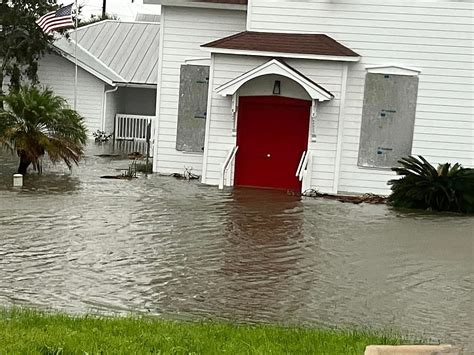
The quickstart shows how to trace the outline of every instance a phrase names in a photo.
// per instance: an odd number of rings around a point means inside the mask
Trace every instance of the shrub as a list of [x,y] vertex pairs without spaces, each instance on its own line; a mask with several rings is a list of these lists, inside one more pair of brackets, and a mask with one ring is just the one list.
[[113,132],[112,134],[108,134],[104,131],[98,130],[92,134],[96,143],[101,143],[108,142],[113,136]]
[[138,172],[150,174],[153,173],[153,166],[151,162],[147,164],[146,162],[142,163],[136,163],[136,171]]
[[474,169],[464,168],[459,164],[452,165],[448,163],[439,165],[438,169],[434,168],[426,159],[421,156],[415,157],[411,156],[399,160],[400,166],[391,169],[403,178],[390,180],[388,183],[391,187],[392,192],[388,199],[389,203],[396,207],[423,209],[429,209],[439,211],[447,211],[469,213],[474,213]]

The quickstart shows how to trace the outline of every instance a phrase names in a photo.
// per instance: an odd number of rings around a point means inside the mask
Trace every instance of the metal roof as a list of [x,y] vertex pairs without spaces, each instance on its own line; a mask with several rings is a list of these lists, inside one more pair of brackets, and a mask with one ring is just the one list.
[[153,22],[155,22],[159,23],[161,19],[161,16],[157,14],[151,14],[141,13],[137,13],[135,20],[136,21]]
[[159,23],[145,22],[124,22],[112,20],[104,20],[69,32],[69,40],[62,38],[54,42],[55,46],[67,54],[66,58],[74,60],[75,34],[77,30],[77,47],[78,63],[90,72],[96,72],[105,77],[113,83],[152,85],[157,85],[157,73],[159,50],[159,35],[160,27]]
[[[110,85],[114,85],[114,83],[122,82],[125,80],[110,69],[81,47],[77,46],[77,62],[79,66],[92,74]],[[64,37],[55,41],[54,45],[60,52],[60,54],[74,63],[75,61],[75,42],[68,40]]]

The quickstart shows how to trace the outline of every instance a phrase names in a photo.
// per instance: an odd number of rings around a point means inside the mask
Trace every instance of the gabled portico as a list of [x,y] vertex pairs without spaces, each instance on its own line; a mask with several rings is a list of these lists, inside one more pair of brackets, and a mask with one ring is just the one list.
[[[343,67],[341,61],[351,62],[360,59],[358,55],[327,36],[321,35],[275,34],[245,32],[204,45],[203,49],[212,52],[212,69],[215,79],[211,83],[210,96],[213,100],[208,109],[208,120],[203,167],[203,183],[215,184],[216,172],[211,173],[209,168],[215,165],[216,158],[225,143],[230,145],[219,163],[220,169],[218,176],[219,185],[245,186],[301,191],[313,187],[313,171],[312,160],[316,141],[316,125],[318,106],[332,101],[336,96],[316,80],[318,76],[311,77],[303,73],[304,68],[310,66],[325,68],[333,67],[343,75]],[[220,81],[224,69],[221,64],[230,61],[237,65],[240,60],[243,66],[250,62],[260,63],[240,74],[231,76],[224,82]],[[214,106],[229,107],[227,119],[231,119],[231,128],[226,135],[221,128],[215,129],[226,116],[220,112],[216,116]],[[281,49],[281,36],[293,43]],[[304,53],[288,53],[297,50]],[[298,68],[301,62],[303,69]],[[250,45],[246,40],[253,41]],[[215,142],[218,137],[220,143]]]
[[218,87],[215,91],[222,96],[232,96],[236,94],[240,87],[252,80],[265,75],[276,75],[288,78],[301,86],[308,94],[312,100],[319,101],[326,101],[330,100],[334,97],[330,92],[297,71],[281,60],[277,59],[273,59],[265,63],[244,74],[239,76],[232,80]]

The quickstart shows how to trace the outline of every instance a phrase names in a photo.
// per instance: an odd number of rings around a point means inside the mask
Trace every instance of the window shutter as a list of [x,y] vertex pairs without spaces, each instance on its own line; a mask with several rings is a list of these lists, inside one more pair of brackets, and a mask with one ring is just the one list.
[[387,168],[395,166],[400,158],[411,154],[418,88],[418,76],[368,73],[366,77],[359,149],[358,165],[364,167],[378,167]]
[[189,152],[203,152],[204,148],[204,142],[207,113],[208,92],[209,84],[209,66],[183,65],[182,64],[180,74],[179,107],[177,132],[176,149],[180,151]]

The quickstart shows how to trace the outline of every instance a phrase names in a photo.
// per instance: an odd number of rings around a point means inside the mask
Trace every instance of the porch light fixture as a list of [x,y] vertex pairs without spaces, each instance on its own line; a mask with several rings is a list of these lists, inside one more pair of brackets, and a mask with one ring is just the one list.
[[274,95],[280,95],[281,93],[281,82],[278,80],[277,79],[274,83],[273,92]]

